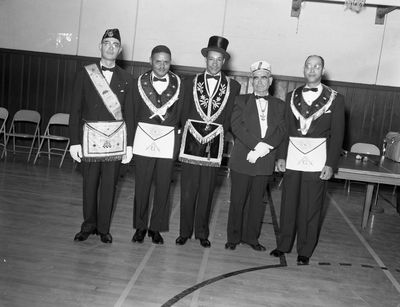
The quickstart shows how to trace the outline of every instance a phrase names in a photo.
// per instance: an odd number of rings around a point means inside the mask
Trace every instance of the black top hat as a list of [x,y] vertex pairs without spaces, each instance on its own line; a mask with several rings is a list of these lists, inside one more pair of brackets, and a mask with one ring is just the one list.
[[226,38],[219,36],[211,36],[209,40],[207,48],[203,48],[201,51],[202,55],[206,58],[208,51],[215,51],[220,53],[223,54],[225,59],[227,60],[230,58],[230,54],[226,52],[227,47],[229,43],[229,42]]

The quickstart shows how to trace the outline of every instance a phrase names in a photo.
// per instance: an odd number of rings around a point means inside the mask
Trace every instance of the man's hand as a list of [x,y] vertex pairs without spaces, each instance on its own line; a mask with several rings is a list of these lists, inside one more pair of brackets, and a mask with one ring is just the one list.
[[81,162],[81,158],[83,157],[82,150],[82,146],[80,145],[71,145],[69,151],[72,158],[79,163]]
[[255,151],[259,153],[260,157],[263,157],[267,155],[273,148],[273,147],[268,144],[263,142],[259,142],[254,149]]
[[131,146],[127,146],[127,150],[126,155],[125,154],[121,162],[123,164],[128,164],[131,160],[133,156],[133,147]]
[[276,162],[276,166],[278,170],[278,171],[283,172],[287,171],[286,170],[286,161],[283,159],[278,159]]
[[325,180],[329,180],[333,175],[333,171],[332,167],[328,166],[324,166],[324,167],[321,173],[320,178],[320,179]]
[[257,159],[260,157],[259,153],[253,150],[254,151],[250,151],[247,156],[247,160],[251,163],[256,163]]

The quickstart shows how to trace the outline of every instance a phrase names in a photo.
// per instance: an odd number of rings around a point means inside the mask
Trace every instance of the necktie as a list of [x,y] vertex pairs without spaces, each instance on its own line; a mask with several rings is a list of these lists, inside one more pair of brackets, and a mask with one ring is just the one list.
[[318,88],[308,88],[304,87],[302,91],[305,92],[312,91],[313,92],[317,92],[318,90]]
[[101,67],[102,71],[109,71],[114,72],[115,70],[115,66],[112,68],[108,68],[104,66]]
[[267,100],[268,99],[268,95],[264,96],[255,95],[255,98],[258,99],[263,99]]
[[153,82],[158,82],[156,81],[165,82],[167,81],[166,78],[158,78],[154,76],[153,78]]
[[216,76],[210,75],[207,74],[206,77],[208,79],[214,79],[218,81],[219,80],[219,76],[215,75]]

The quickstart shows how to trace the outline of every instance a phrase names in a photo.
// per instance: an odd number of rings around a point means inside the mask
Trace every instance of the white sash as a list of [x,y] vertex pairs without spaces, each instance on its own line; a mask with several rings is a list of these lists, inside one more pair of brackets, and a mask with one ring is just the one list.
[[104,77],[101,73],[96,64],[90,64],[85,67],[90,78],[109,112],[111,113],[116,120],[121,120],[123,119],[120,102],[119,103],[118,98],[111,89],[108,83]]

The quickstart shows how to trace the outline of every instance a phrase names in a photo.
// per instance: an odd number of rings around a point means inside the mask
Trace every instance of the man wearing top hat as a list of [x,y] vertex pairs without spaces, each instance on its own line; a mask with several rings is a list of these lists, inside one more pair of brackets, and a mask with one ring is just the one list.
[[230,120],[235,98],[240,93],[240,83],[226,76],[221,70],[223,65],[230,57],[227,48],[229,42],[226,38],[218,36],[212,36],[209,40],[207,47],[202,49],[201,53],[204,57],[207,70],[194,76],[189,77],[184,80],[186,90],[182,121],[184,128],[179,158],[181,162],[181,197],[180,220],[180,235],[176,240],[176,245],[184,245],[194,232],[195,239],[199,239],[201,247],[210,248],[209,233],[209,224],[213,194],[215,189],[219,169],[221,162],[224,143],[224,136],[230,128]]
[[[283,140],[286,134],[284,116],[285,102],[268,94],[268,89],[272,82],[271,67],[267,61],[259,61],[250,65],[254,94],[237,95],[231,121],[231,129],[235,139],[228,166],[231,170],[231,184],[230,205],[227,232],[228,241],[224,247],[229,250],[235,250],[239,243],[247,244],[256,251],[266,251],[265,247],[260,244],[258,240],[260,235],[263,216],[263,198],[268,182],[268,176],[272,174],[275,168],[275,150]],[[244,214],[244,209],[247,202],[247,214]]]
[[78,70],[75,75],[71,103],[69,126],[71,143],[70,155],[76,162],[81,163],[81,168],[83,179],[83,221],[80,232],[76,234],[74,241],[86,241],[91,234],[99,234],[102,243],[112,243],[112,237],[109,231],[114,204],[114,200],[121,163],[128,164],[132,157],[133,135],[133,97],[132,92],[133,76],[115,64],[116,60],[122,50],[119,29],[110,29],[105,32],[99,45],[101,56],[100,61],[86,66]]
[[[135,122],[134,158],[135,166],[135,190],[133,220],[133,226],[136,230],[131,242],[142,243],[147,232],[154,244],[163,244],[164,240],[159,232],[169,231],[170,195],[170,189],[175,162],[179,151],[180,144],[179,125],[183,105],[184,87],[179,76],[170,71],[171,57],[171,51],[167,46],[159,45],[152,49],[150,60],[151,69],[134,80]],[[155,187],[150,223],[148,226],[150,192],[153,180]]]

